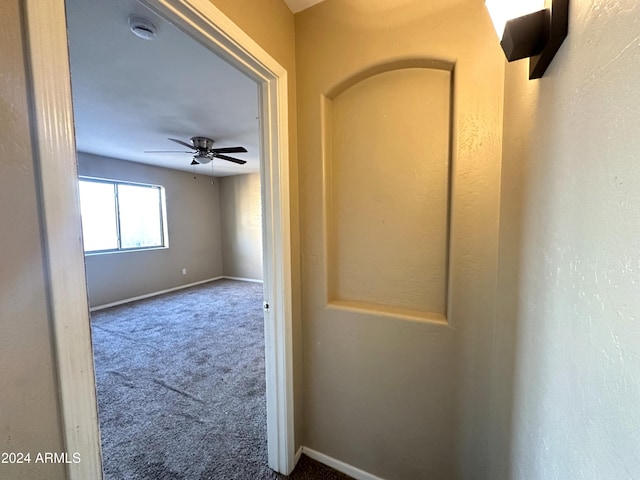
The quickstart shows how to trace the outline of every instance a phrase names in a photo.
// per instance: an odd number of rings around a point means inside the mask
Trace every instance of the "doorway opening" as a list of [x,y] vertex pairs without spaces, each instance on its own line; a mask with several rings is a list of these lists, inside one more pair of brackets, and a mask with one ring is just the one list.
[[[25,8],[27,22],[36,151],[38,161],[44,231],[50,288],[49,293],[55,339],[65,442],[68,450],[81,452],[83,461],[67,467],[71,478],[100,478],[101,467],[93,370],[81,242],[77,179],[69,82],[69,67],[65,26],[64,0],[27,0]],[[259,84],[260,118],[260,155],[264,228],[265,299],[269,306],[265,316],[268,454],[270,468],[288,474],[294,467],[292,366],[291,359],[291,276],[290,266],[287,127],[286,102],[287,96],[286,71],[207,0],[141,0],[145,5],[245,73]]]

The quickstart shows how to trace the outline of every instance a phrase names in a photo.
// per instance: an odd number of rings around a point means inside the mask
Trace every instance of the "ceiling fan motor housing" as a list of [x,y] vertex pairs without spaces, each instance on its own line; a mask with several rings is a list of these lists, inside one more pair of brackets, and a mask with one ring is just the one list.
[[213,148],[214,141],[210,138],[204,137],[194,136],[196,137],[191,137],[192,144],[198,151],[203,152],[201,151],[207,152]]
[[214,142],[211,138],[196,136],[195,137],[191,137],[191,141],[194,147],[198,152],[194,155],[193,160],[199,164],[205,164],[210,163],[213,159],[214,155],[211,154],[211,150],[213,147]]

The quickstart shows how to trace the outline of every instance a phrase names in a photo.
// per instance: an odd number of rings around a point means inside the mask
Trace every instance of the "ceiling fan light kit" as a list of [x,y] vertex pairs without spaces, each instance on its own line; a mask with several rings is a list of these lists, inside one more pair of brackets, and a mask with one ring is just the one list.
[[205,154],[197,153],[193,158],[192,165],[194,161],[196,165],[197,164],[206,164],[211,162],[213,158]]

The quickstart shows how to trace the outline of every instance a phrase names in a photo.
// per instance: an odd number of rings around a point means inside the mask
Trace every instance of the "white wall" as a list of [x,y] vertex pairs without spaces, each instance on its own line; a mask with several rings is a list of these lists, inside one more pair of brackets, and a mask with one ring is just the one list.
[[541,479],[640,479],[640,281],[640,134],[640,102],[638,22],[640,18],[640,4],[634,0],[587,0],[571,2],[569,36],[541,81],[527,81],[527,61],[508,66],[506,77],[499,312],[494,363],[494,453],[494,478]]
[[224,275],[234,277],[257,280],[263,280],[262,218],[260,174],[256,174],[228,176],[219,179],[220,189],[221,226],[223,269]]
[[[220,230],[220,210],[219,187],[217,179],[210,177],[173,170],[91,155],[79,152],[79,175],[160,185],[165,186],[169,248],[85,256],[90,306],[97,306],[221,276],[223,271],[222,262],[222,246]],[[187,268],[187,275],[182,274],[182,268]]]

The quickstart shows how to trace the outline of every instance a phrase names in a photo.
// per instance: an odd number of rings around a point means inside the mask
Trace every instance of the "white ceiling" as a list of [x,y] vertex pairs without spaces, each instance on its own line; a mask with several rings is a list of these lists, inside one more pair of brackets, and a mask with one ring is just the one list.
[[[66,0],[77,148],[81,151],[114,158],[156,165],[193,172],[189,153],[165,154],[147,154],[145,150],[189,150],[171,141],[167,137],[188,141],[192,136],[205,136],[215,140],[215,147],[244,146],[249,152],[230,155],[248,161],[244,166],[217,159],[209,164],[196,166],[198,174],[224,176],[259,171],[259,147],[258,88],[256,83],[182,32],[141,6],[134,0]],[[144,40],[135,36],[129,29],[128,19],[131,14],[141,14],[151,20],[159,28],[155,40]]]

